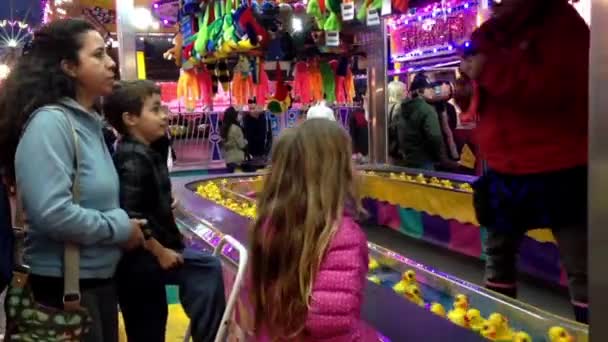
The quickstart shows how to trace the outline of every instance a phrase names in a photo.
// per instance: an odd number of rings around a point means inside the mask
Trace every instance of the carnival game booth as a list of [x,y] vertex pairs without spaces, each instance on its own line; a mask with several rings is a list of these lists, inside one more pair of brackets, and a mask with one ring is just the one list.
[[[424,68],[434,71],[457,60],[457,50],[468,44],[468,36],[481,22],[485,9],[483,2],[469,1],[424,2],[424,6],[413,7],[417,2],[413,1],[407,6],[393,2],[387,11],[380,2],[340,3],[310,1],[306,6],[300,3],[244,2],[239,4],[229,0],[212,1],[184,1],[181,8],[170,1],[152,3],[161,23],[179,24],[174,47],[168,54],[180,68],[180,78],[177,83],[176,98],[186,113],[201,113],[186,130],[195,132],[209,141],[207,146],[211,160],[221,160],[219,130],[221,114],[213,109],[215,99],[228,97],[231,105],[254,106],[265,113],[274,133],[297,123],[300,115],[297,107],[289,109],[292,103],[305,105],[322,97],[339,105],[355,102],[352,87],[357,74],[359,55],[372,55],[367,49],[380,30],[389,34],[393,66],[410,74]],[[466,187],[475,179],[465,177],[463,188],[455,188],[451,176],[382,167],[371,167],[370,171],[384,171],[379,175],[370,175],[366,178],[368,193],[367,207],[372,214],[372,222],[467,255],[483,258],[484,228],[478,226],[471,203],[471,189]],[[547,230],[533,231],[524,244],[520,269],[555,283],[563,283],[564,277],[553,238]],[[337,111],[341,122],[347,124],[348,109]],[[377,60],[369,59],[366,69],[373,69]],[[399,195],[387,189],[399,185]],[[368,78],[385,76],[374,71]],[[393,15],[382,20],[382,14]],[[288,85],[293,89],[290,97]]]

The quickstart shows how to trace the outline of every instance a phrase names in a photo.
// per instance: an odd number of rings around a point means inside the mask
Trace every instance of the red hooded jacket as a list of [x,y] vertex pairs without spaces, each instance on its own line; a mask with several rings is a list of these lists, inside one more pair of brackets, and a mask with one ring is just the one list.
[[529,174],[555,171],[587,164],[588,152],[588,100],[589,28],[573,7],[565,1],[556,1],[551,9],[546,9],[537,21],[523,19],[517,27],[513,23],[509,29],[492,18],[473,34],[473,45],[478,52],[486,56],[486,61],[478,80],[481,95],[479,111],[480,119],[476,134],[482,155],[487,161],[490,168],[498,172],[509,174]]

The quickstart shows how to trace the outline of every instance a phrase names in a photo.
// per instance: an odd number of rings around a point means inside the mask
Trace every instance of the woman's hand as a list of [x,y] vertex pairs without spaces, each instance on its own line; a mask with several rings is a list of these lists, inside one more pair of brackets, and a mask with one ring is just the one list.
[[128,240],[122,247],[126,250],[132,250],[144,244],[144,237],[142,229],[142,226],[148,222],[146,220],[136,219],[130,219],[131,227],[131,232]]
[[183,258],[181,254],[171,249],[167,248],[163,248],[161,252],[157,254],[157,259],[160,265],[163,270],[168,270],[183,264]]

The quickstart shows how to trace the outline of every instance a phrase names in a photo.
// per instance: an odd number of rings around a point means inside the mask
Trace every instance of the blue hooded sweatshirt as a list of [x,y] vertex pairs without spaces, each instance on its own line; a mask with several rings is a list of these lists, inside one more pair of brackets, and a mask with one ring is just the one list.
[[[111,157],[106,146],[102,132],[103,122],[99,114],[89,112],[72,99],[61,100],[64,110],[43,106],[30,120],[19,143],[15,158],[15,167],[17,187],[23,203],[28,225],[28,232],[24,257],[25,263],[30,266],[32,274],[59,277],[63,276],[63,259],[64,243],[70,241],[80,245],[80,279],[107,279],[113,277],[121,252],[119,245],[127,241],[131,231],[129,217],[119,204],[119,180]],[[75,145],[71,127],[66,114],[70,117],[78,136],[80,179],[80,204],[74,204],[71,189],[75,173]]]

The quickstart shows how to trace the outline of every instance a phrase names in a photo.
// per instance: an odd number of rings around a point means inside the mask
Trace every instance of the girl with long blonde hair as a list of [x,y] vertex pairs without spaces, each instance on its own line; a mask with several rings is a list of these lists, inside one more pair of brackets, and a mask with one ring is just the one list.
[[256,334],[260,340],[285,341],[358,341],[365,340],[360,319],[360,310],[368,263],[367,238],[354,219],[361,210],[351,159],[351,142],[345,130],[335,122],[324,119],[310,119],[282,135],[273,150],[270,170],[258,200],[258,215],[251,234],[251,298],[255,314]]

